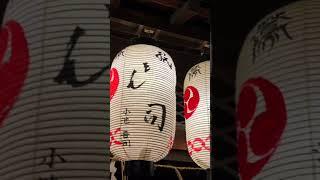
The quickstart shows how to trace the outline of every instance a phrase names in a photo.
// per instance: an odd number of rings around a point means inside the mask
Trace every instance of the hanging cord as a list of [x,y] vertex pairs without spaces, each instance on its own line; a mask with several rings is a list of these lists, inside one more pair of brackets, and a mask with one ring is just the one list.
[[210,59],[210,54],[211,54],[209,50],[210,50],[210,46],[209,42],[205,41],[203,41],[200,48],[200,55],[201,59],[207,60]]
[[124,175],[125,165],[125,161],[121,161],[121,172],[122,178],[120,179],[125,180],[126,180],[126,177]]
[[155,30],[154,30],[151,28],[146,27],[141,25],[138,29],[135,37],[129,39],[129,41],[131,45],[136,44],[144,44],[157,45],[158,43],[158,42],[154,37],[156,34]]
[[180,172],[177,168],[174,168],[176,173],[179,180],[183,180],[183,178]]
[[174,166],[162,165],[154,165],[157,167],[167,168],[174,169],[179,180],[183,180],[183,178],[178,168]]

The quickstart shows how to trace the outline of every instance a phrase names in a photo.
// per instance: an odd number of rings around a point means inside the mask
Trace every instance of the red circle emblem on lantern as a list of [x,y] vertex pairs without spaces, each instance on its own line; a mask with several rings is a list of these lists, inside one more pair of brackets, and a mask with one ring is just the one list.
[[111,68],[110,73],[110,101],[111,101],[117,90],[119,83],[119,75],[117,69],[113,68]]
[[[240,175],[243,180],[250,180],[259,173],[268,161],[275,151],[278,145],[287,122],[287,117],[285,101],[283,96],[279,88],[267,80],[260,77],[259,78],[251,79],[244,83],[239,97],[239,101],[237,106],[238,140],[238,154]],[[265,111],[255,116],[257,105],[257,97],[256,93],[257,89],[261,92],[264,98],[265,106]],[[257,157],[255,161],[251,162],[248,160],[249,154]]]
[[[5,26],[0,31],[0,60],[1,58],[0,67],[0,80],[1,84],[0,89],[1,96],[0,105],[0,127],[2,125],[11,109],[12,109],[17,98],[22,88],[27,75],[28,68],[29,62],[29,53],[28,44],[23,29],[18,22],[12,20],[7,22]],[[6,58],[6,53],[11,53],[7,56]]]
[[200,96],[198,91],[195,87],[191,86],[188,86],[185,91],[184,96],[184,117],[187,119],[189,119],[195,111],[197,108],[200,100]]

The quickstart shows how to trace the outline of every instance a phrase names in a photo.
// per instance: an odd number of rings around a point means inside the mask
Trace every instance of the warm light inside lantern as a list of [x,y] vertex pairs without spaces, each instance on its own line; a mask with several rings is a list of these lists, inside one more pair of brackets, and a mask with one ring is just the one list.
[[141,44],[136,44],[128,47],[119,52],[112,63],[110,74],[110,95],[111,99],[110,106],[110,149],[112,154],[119,160],[132,161],[150,161],[155,162],[160,160],[166,156],[172,147],[172,143],[174,139],[176,122],[176,73],[174,64],[169,54],[157,47],[151,45]]
[[184,112],[186,127],[186,135],[187,143],[189,154],[195,163],[201,167],[205,169],[210,168],[210,61],[205,61],[194,66],[189,70],[184,81]]

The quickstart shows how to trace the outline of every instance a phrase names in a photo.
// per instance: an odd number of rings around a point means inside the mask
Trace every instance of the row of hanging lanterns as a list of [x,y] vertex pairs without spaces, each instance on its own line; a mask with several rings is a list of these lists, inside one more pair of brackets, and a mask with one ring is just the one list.
[[[301,178],[308,180],[320,178],[317,167],[320,148],[319,134],[317,130],[319,106],[317,95],[319,94],[319,75],[316,70],[320,67],[317,41],[320,37],[319,33],[320,21],[320,4],[315,0],[305,0],[296,2],[279,9],[265,17],[258,24],[249,34],[242,48],[238,63],[236,81],[237,127],[239,175],[242,180],[261,179],[266,180],[270,179]],[[111,88],[112,93],[111,108],[111,152],[119,159],[128,161],[135,160],[140,160],[156,162],[166,156],[171,148],[174,137],[175,117],[175,71],[173,61],[167,53],[157,47],[146,45],[131,46],[120,52],[113,63],[111,71],[114,84]],[[210,150],[209,75],[209,62],[203,62],[191,68],[187,74],[184,83],[184,114],[186,121],[186,135],[189,154],[200,167],[210,168]],[[124,146],[123,135],[123,131],[130,131],[131,146]],[[123,114],[127,107],[133,109],[127,124],[121,122],[128,117]],[[152,109],[151,104],[161,109]],[[166,118],[162,119],[165,108]],[[161,125],[161,120],[165,120],[164,126]]]
[[[169,54],[163,50],[155,46],[146,44],[138,44],[129,46],[118,53],[113,62],[110,71],[110,150],[116,160],[126,161],[128,174],[133,173],[130,166],[149,167],[147,175],[152,175],[152,170],[149,165],[162,159],[168,154],[172,147],[175,138],[176,120],[176,71],[174,63]],[[184,87],[184,113],[186,121],[187,144],[189,153],[193,160],[201,167],[205,169],[210,168],[210,108],[209,104],[210,96],[209,81],[210,75],[209,60],[191,68],[186,77]],[[135,172],[138,173],[147,173],[145,172]]]

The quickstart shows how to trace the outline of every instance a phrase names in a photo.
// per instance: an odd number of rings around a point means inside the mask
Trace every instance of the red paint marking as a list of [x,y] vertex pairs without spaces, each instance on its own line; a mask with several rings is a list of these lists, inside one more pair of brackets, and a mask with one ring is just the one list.
[[117,69],[113,68],[111,68],[110,73],[110,101],[111,101],[117,90],[119,83],[119,75]]
[[116,136],[116,135],[121,133],[121,128],[118,128],[116,129],[112,131],[111,130],[109,136],[110,134],[110,148],[113,144],[118,145],[122,145],[122,142],[117,140],[115,136]]
[[[238,146],[238,155],[240,175],[242,180],[250,180],[259,173],[268,161],[275,151],[278,145],[285,128],[287,121],[286,107],[284,98],[279,88],[263,78],[254,78],[256,79],[251,79],[244,83],[239,97],[239,101],[237,106]],[[264,98],[266,110],[255,117],[254,116],[256,110],[257,102],[256,89],[260,90]],[[249,154],[249,148],[251,148],[252,152],[255,156],[261,156],[256,162],[249,162],[248,158]],[[244,133],[248,131],[248,134]]]
[[[0,31],[0,80],[1,84],[0,89],[1,98],[0,103],[0,127],[2,126],[6,118],[10,111],[13,107],[20,93],[27,75],[29,63],[30,61],[28,45],[23,29],[20,24],[13,20],[7,22],[5,26]],[[11,53],[9,56],[8,60],[5,60],[5,55],[11,48]]]
[[167,147],[170,151],[171,150],[173,146],[174,141],[173,136],[170,136]]
[[189,152],[188,152],[190,156],[194,153],[192,152],[200,152],[204,150],[210,151],[210,146],[207,145],[208,142],[210,142],[210,136],[208,136],[208,137],[204,139],[200,138],[196,138],[193,140],[191,140],[187,141],[187,145],[188,147],[190,146]]
[[[204,141],[205,142],[210,142],[211,138],[210,134]],[[210,146],[204,146],[204,149],[210,151]]]
[[184,117],[187,119],[189,119],[196,110],[198,106],[200,100],[200,96],[198,91],[195,87],[191,86],[188,86],[185,91],[184,96]]

